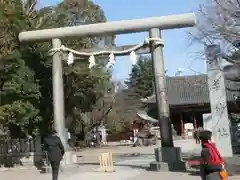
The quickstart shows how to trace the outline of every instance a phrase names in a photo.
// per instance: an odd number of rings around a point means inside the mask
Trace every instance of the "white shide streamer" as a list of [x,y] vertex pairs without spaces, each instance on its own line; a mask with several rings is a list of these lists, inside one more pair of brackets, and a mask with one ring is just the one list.
[[73,49],[67,47],[63,45],[59,48],[54,48],[49,51],[49,54],[52,55],[57,52],[68,52],[68,55],[67,64],[70,65],[74,63],[74,55],[81,56],[86,56],[90,59],[88,60],[89,64],[89,69],[93,68],[96,64],[95,60],[95,56],[104,55],[109,55],[109,60],[106,66],[108,67],[106,68],[111,68],[115,63],[115,56],[118,55],[130,54],[130,59],[133,65],[135,65],[137,62],[137,56],[135,52],[139,49],[145,46],[151,44],[149,43],[154,42],[155,45],[163,45],[164,43],[164,41],[162,39],[158,38],[146,38],[143,42],[135,46],[125,50],[119,51],[113,51],[105,50],[96,52],[92,52],[90,53],[77,51]]

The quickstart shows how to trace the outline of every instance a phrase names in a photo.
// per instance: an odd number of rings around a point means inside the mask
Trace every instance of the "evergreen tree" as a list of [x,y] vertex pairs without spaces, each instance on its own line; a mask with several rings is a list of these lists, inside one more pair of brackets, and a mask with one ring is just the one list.
[[[89,1],[66,1],[55,6],[42,8],[38,11],[35,0],[24,1],[18,0],[12,1],[4,0],[0,2],[0,28],[1,32],[0,39],[0,91],[1,95],[0,104],[0,123],[14,132],[17,136],[28,133],[33,134],[37,134],[47,123],[53,117],[52,98],[52,82],[51,57],[49,57],[48,52],[51,48],[51,42],[31,44],[20,44],[18,40],[18,34],[23,31],[47,28],[55,28],[64,26],[102,22],[106,21],[103,11],[99,6]],[[111,74],[105,71],[103,67],[106,62],[104,56],[102,63],[96,68],[92,70],[88,69],[87,60],[70,67],[64,64],[64,83],[66,106],[66,119],[74,120],[79,119],[80,112],[90,112],[96,103],[105,93],[110,80]],[[63,44],[71,48],[78,50],[78,49],[95,47],[112,44],[113,37],[98,37],[94,38],[78,38],[63,40]]]
[[135,92],[136,94],[142,98],[145,98],[152,95],[153,91],[153,79],[152,62],[151,57],[145,56],[140,56],[136,65],[133,66],[130,76],[128,84],[129,88],[132,88]]

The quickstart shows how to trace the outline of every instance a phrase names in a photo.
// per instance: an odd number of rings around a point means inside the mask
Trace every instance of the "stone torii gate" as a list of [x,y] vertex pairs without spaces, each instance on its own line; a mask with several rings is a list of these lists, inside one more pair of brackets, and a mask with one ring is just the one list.
[[[46,41],[51,40],[52,42],[53,48],[61,48],[61,38],[82,37],[87,37],[103,35],[124,34],[148,31],[150,38],[161,38],[161,34],[160,30],[174,29],[178,28],[191,27],[196,24],[196,19],[195,14],[191,13],[174,15],[131,20],[127,20],[112,22],[67,27],[29,31],[20,33],[19,38],[20,42],[29,42]],[[158,117],[160,126],[161,140],[162,147],[166,147],[168,152],[172,148],[173,152],[177,152],[173,146],[173,141],[171,129],[171,124],[169,116],[169,107],[167,99],[163,53],[163,43],[160,45],[151,41],[150,46],[154,68],[155,90],[157,99]],[[62,65],[62,59],[60,52],[55,52],[53,56],[53,64],[52,68],[53,82],[53,95],[54,119],[57,131],[65,146],[66,142],[64,136],[65,123],[64,114],[64,95],[63,88]]]

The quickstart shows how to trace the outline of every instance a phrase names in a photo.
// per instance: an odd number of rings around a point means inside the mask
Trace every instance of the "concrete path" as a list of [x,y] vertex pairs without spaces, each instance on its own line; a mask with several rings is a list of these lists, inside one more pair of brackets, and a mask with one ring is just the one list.
[[[98,162],[98,157],[100,153],[107,152],[112,152],[113,154],[114,161],[118,161],[119,159],[129,159],[136,158],[132,156],[126,157],[127,154],[133,154],[148,155],[148,161],[144,163],[149,165],[152,160],[153,162],[154,158],[154,148],[160,147],[160,145],[154,145],[156,146],[142,147],[120,146],[109,147],[97,148],[85,149],[84,151],[76,153],[78,156],[82,156],[79,160],[80,163],[84,164]],[[182,152],[186,154],[200,154],[201,149],[200,145],[195,143],[195,141],[191,139],[186,139],[188,140],[178,140],[174,141],[175,148],[176,147],[181,147]],[[122,156],[125,156],[125,157],[126,158],[122,158]]]
[[[141,147],[123,146],[111,146],[107,147],[97,148],[86,149],[76,154],[88,157],[89,156],[93,156],[98,155],[101,153],[108,151],[112,152],[113,154],[132,153],[149,154],[153,154],[154,152],[154,148],[160,147],[161,146],[160,143],[158,145],[146,147]],[[182,152],[185,153],[192,153],[192,152],[196,153],[200,153],[201,149],[201,147],[198,143],[197,145],[194,140],[190,139],[185,139],[187,140],[178,140],[174,141],[174,146],[177,147],[181,147]]]
[[[81,180],[79,179],[87,180],[91,180],[95,179],[100,180],[155,180],[159,180],[160,178],[166,180],[176,180],[174,179],[183,180],[200,180],[202,179],[198,176],[189,175],[188,173],[165,172],[151,172],[140,169],[136,169],[121,167],[117,167],[116,172],[110,173],[102,173],[94,172],[90,169],[88,169],[88,171],[81,169],[73,171],[68,171],[60,174],[59,180]],[[0,172],[0,175],[2,179],[13,180],[17,179],[18,180],[26,180],[30,179],[39,180],[51,180],[51,175],[49,174],[39,174],[37,171],[33,170],[24,170],[26,171],[20,170],[22,171],[4,172]],[[234,177],[229,177],[229,180],[239,180],[240,176],[232,176]]]
[[[81,165],[78,167],[73,167],[65,169],[60,175],[59,180],[80,180],[78,179],[89,180],[93,179],[102,180],[144,180],[148,179],[155,180],[159,180],[159,178],[166,180],[172,180],[176,179],[181,180],[202,180],[199,176],[190,175],[189,173],[161,172],[152,172],[146,171],[144,167],[148,167],[150,162],[154,160],[153,150],[155,147],[159,147],[159,145],[152,147],[126,147],[119,146],[111,147],[107,147],[99,149],[87,149],[76,154],[83,156],[80,160]],[[26,180],[30,179],[39,180],[51,180],[51,174],[41,174],[35,169],[30,170],[12,169],[14,170],[0,172],[1,179],[14,180]],[[94,169],[98,168],[98,156],[100,153],[108,151],[113,153],[116,166],[116,172],[110,173],[104,173],[94,172]],[[200,145],[196,145],[194,140],[179,140],[174,142],[176,146],[181,147],[183,153],[188,153],[199,154],[201,149]],[[229,177],[229,180],[239,180],[240,176]],[[139,153],[140,155],[136,157],[132,156],[127,156],[127,154],[132,154],[134,153]]]

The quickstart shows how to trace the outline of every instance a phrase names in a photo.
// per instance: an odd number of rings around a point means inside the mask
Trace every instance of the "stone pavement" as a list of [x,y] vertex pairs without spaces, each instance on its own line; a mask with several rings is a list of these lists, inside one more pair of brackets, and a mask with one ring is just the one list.
[[[113,146],[99,148],[95,148],[87,149],[81,152],[78,152],[77,155],[82,156],[87,159],[92,157],[97,159],[98,155],[101,153],[110,151],[111,152],[114,154],[130,154],[134,153],[147,154],[154,154],[154,148],[156,148],[160,146],[160,142],[158,145],[146,147],[140,147],[122,146],[117,146],[111,147]],[[182,152],[185,153],[191,153],[200,154],[201,148],[199,144],[196,144],[194,140],[192,139],[187,139],[185,140],[178,140],[174,141],[174,146],[177,147],[181,147]]]
[[159,180],[160,177],[167,180],[173,180],[177,179],[182,180],[200,180],[201,178],[197,176],[190,176],[187,174],[183,173],[163,172],[150,172],[143,170],[127,168],[118,168],[116,172],[112,173],[106,173],[108,174],[102,173],[96,173],[92,172],[80,174],[75,174],[77,175],[72,176],[67,179],[66,180],[89,179],[108,180],[144,180],[148,179],[155,180]]
[[[73,173],[73,171],[69,171],[61,172],[60,175],[59,180],[81,180],[79,179],[87,180],[91,180],[95,179],[100,180],[147,180],[145,179],[158,180],[161,178],[167,180],[176,180],[174,179],[183,180],[200,180],[202,179],[198,176],[189,175],[188,173],[164,172],[151,172],[141,169],[135,169],[123,167],[117,167],[116,172],[110,173],[105,173],[93,172],[93,170],[89,167],[87,167],[91,169],[75,169]],[[35,170],[14,170],[16,171],[8,172],[0,172],[1,176],[2,179],[13,180],[17,179],[18,180],[25,180],[29,179],[40,180],[51,180],[51,175],[49,174],[40,174]],[[229,180],[239,180],[240,176],[233,176],[235,177],[230,177]]]
[[[177,173],[175,172],[152,172],[146,171],[145,167],[149,167],[150,162],[154,160],[153,150],[154,148],[153,146],[147,147],[128,147],[117,146],[113,147],[106,147],[99,149],[87,149],[76,154],[83,156],[80,160],[80,166],[78,167],[65,168],[64,171],[60,173],[60,180],[77,180],[82,179],[86,180],[90,179],[107,180],[144,180],[149,179],[154,180],[158,180],[160,177],[167,180],[169,179],[190,180],[198,180],[202,179],[198,176],[189,174],[188,172]],[[14,169],[9,171],[0,172],[2,179],[15,180],[16,178],[19,180],[33,179],[36,180],[44,180],[51,179],[51,174],[40,174],[37,170],[33,169],[29,170]],[[94,169],[98,168],[98,156],[101,152],[105,152],[110,150],[113,154],[116,167],[116,172],[110,173],[104,173],[94,172]],[[174,142],[176,146],[181,147],[183,153],[192,154],[200,154],[200,145],[196,145],[194,140],[179,140]],[[229,180],[235,180],[240,179],[240,176],[234,176],[229,178]],[[134,154],[139,154],[135,157]]]

